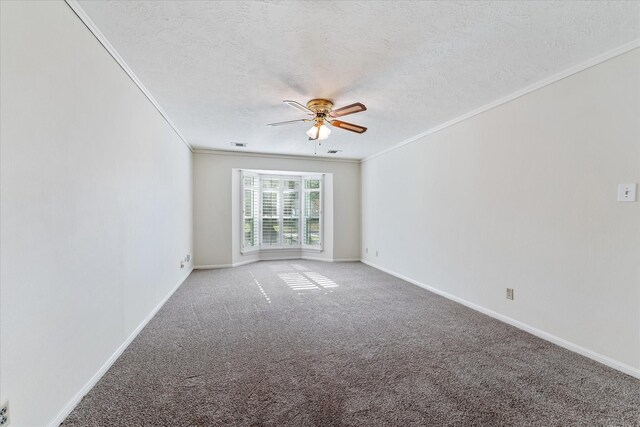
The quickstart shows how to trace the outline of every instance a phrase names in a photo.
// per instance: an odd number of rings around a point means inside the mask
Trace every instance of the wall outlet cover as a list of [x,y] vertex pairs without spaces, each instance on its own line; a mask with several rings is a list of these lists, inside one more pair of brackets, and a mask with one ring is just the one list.
[[630,183],[628,184],[619,184],[618,189],[618,196],[617,200],[620,202],[636,202],[637,187],[637,183]]
[[514,290],[511,288],[507,288],[506,291],[506,298],[510,300],[513,300],[514,298]]
[[0,427],[4,427],[8,426],[10,421],[9,416],[9,402],[7,401],[1,406],[0,407]]

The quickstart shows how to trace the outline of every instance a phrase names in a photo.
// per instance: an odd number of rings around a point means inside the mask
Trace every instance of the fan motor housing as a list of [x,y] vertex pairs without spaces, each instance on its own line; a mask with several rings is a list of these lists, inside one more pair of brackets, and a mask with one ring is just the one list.
[[316,113],[322,113],[326,114],[332,111],[333,105],[331,101],[324,99],[311,99],[307,104],[307,108]]

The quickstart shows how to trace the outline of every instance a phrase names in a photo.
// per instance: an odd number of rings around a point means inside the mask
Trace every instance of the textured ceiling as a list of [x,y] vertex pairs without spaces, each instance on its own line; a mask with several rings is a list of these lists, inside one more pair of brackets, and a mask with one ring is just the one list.
[[473,2],[381,2],[362,1],[342,2],[202,2],[82,1],[78,2],[167,113],[193,147],[231,150],[230,141],[249,143],[244,151],[307,155],[314,154],[314,144],[306,140],[307,123],[271,128],[264,126],[268,123],[299,118],[303,115],[280,101],[290,99],[304,103],[315,96],[333,99],[337,107],[360,100],[369,110],[344,119],[370,128],[363,136],[336,129],[317,152],[326,156],[327,149],[344,150],[333,157],[364,158],[440,124],[640,37],[640,2],[521,1]]

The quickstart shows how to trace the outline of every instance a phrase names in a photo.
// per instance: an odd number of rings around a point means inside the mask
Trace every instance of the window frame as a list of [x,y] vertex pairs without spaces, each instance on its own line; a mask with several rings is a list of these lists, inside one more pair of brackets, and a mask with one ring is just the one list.
[[[244,170],[240,170],[240,193],[241,239],[240,252],[245,255],[262,251],[279,250],[308,250],[322,252],[324,243],[323,231],[324,227],[324,211],[323,207],[324,199],[323,195],[324,191],[324,174],[286,174],[272,173]],[[263,182],[266,178],[271,179],[277,178],[279,183],[277,192],[278,196],[277,207],[278,229],[278,243],[271,245],[263,244]],[[284,180],[294,180],[298,182],[298,188],[294,191],[298,193],[296,209],[298,210],[297,220],[298,224],[298,243],[292,244],[284,244],[284,193],[291,190],[284,188]],[[303,205],[305,194],[310,191],[319,191],[319,245],[304,245],[303,226],[306,218]],[[258,194],[257,207],[253,213],[253,220],[257,222],[257,246],[247,246],[245,240],[245,233],[244,229],[245,217],[245,177],[257,177],[257,187],[249,187],[253,190],[257,189]],[[320,182],[319,189],[305,189],[305,180],[316,179]]]

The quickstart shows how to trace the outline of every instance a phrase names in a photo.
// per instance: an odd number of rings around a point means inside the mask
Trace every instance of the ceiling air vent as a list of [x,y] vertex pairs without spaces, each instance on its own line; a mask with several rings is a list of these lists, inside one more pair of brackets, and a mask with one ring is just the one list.
[[231,142],[230,144],[234,147],[243,148],[247,147],[247,143]]
[[332,149],[330,151],[329,149],[327,153],[332,154],[338,154],[336,153],[342,152],[342,150],[338,150]]

